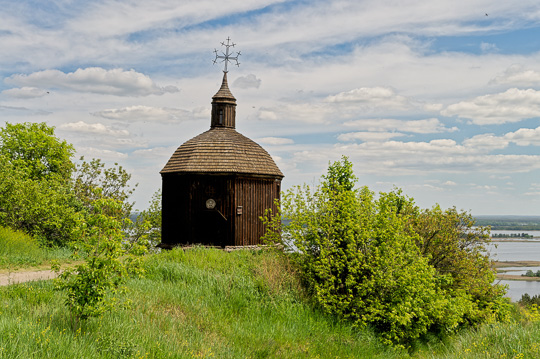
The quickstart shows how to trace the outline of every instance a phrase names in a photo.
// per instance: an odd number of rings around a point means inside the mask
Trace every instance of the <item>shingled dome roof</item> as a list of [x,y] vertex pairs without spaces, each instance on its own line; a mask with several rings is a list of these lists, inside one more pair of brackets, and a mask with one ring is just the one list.
[[267,175],[279,177],[283,177],[282,173],[276,165],[270,155],[258,144],[233,129],[224,127],[215,127],[193,138],[182,145],[177,149],[161,172],[162,174],[167,173],[189,172],[202,173],[226,173]]
[[235,114],[236,100],[228,88],[227,79],[227,73],[224,73],[222,85],[218,92],[213,96],[211,129],[182,144],[174,153],[160,173],[164,174],[171,173],[200,173],[223,174],[247,174],[273,176],[282,178],[284,176],[268,153],[259,145],[235,130]]

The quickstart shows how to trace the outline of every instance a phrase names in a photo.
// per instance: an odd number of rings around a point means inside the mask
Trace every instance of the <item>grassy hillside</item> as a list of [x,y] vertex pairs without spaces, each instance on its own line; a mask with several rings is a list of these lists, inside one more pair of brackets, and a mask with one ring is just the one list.
[[[380,344],[376,336],[367,329],[358,329],[322,314],[312,305],[300,286],[297,273],[284,256],[271,252],[240,251],[229,253],[219,250],[199,248],[187,251],[176,250],[149,257],[146,262],[147,275],[143,278],[129,280],[125,296],[131,299],[131,306],[86,322],[80,327],[74,326],[62,302],[62,293],[54,291],[52,282],[37,282],[0,288],[0,358],[277,358],[401,358],[409,356],[408,352],[395,350]],[[531,358],[540,356],[540,325],[515,323],[487,325],[473,331],[464,332],[443,342],[435,339],[430,342],[417,344],[410,355],[416,358]]]
[[43,248],[31,237],[21,232],[6,228],[0,226],[0,272],[4,270],[12,270],[20,268],[36,267],[48,264],[50,260],[54,259],[62,261],[69,261],[72,251],[66,248]]

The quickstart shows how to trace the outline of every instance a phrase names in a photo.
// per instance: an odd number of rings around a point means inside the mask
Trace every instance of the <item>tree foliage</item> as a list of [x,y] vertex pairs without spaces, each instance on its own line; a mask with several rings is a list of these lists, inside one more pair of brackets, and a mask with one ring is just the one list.
[[6,226],[23,231],[37,238],[42,244],[55,245],[64,244],[76,237],[81,220],[81,216],[77,209],[77,202],[72,193],[71,186],[71,176],[74,166],[71,160],[74,150],[73,146],[55,136],[53,127],[49,127],[44,123],[30,123],[14,124],[6,123],[5,127],[0,129],[0,165],[2,169],[0,173],[0,224]]
[[[98,316],[117,307],[129,305],[129,301],[120,301],[117,295],[123,291],[122,285],[127,279],[130,273],[141,273],[140,261],[137,256],[146,252],[146,247],[137,243],[125,243],[122,231],[123,224],[119,215],[123,210],[123,203],[117,200],[107,198],[96,200],[92,207],[92,211],[85,224],[82,234],[86,241],[77,243],[87,254],[83,263],[71,268],[65,269],[56,281],[57,288],[67,292],[65,303],[72,314],[76,324],[91,317]],[[56,264],[53,268],[60,273],[60,267]]]
[[505,291],[504,287],[492,284],[496,277],[488,251],[488,246],[490,242],[489,228],[476,225],[474,218],[468,212],[458,211],[455,207],[443,210],[436,204],[433,208],[422,210],[416,207],[410,220],[413,231],[419,235],[418,246],[422,255],[429,259],[429,264],[435,268],[438,273],[450,276],[452,280],[445,286],[445,290],[467,293],[476,306],[476,310],[466,319],[471,322],[477,322],[483,320],[492,311],[491,306],[500,301]]
[[55,136],[53,127],[48,126],[44,123],[28,123],[14,124],[6,123],[5,127],[0,129],[0,156],[2,156],[15,167],[20,170],[25,177],[35,180],[49,179],[52,177],[58,177],[65,181],[70,179],[74,166],[71,160],[74,153],[74,148],[64,140],[61,140]]
[[127,226],[124,231],[126,235],[126,240],[131,243],[142,243],[152,252],[161,241],[161,225],[162,221],[161,200],[162,195],[161,190],[157,190],[153,195],[149,204],[149,207],[138,214],[134,221],[128,221]]
[[0,130],[0,224],[21,230],[39,239],[41,243],[51,246],[68,244],[84,240],[84,228],[92,219],[96,203],[107,198],[121,204],[121,210],[108,213],[114,216],[123,226],[124,237],[129,237],[135,231],[140,232],[139,237],[146,235],[156,236],[156,227],[148,224],[150,214],[145,211],[146,219],[141,218],[134,223],[128,220],[135,204],[129,200],[136,186],[130,186],[131,175],[123,168],[116,163],[112,167],[108,167],[98,158],[86,162],[82,156],[77,164],[72,160],[74,152],[73,146],[55,136],[54,128],[44,123],[32,123],[12,124],[8,123]]
[[[60,245],[68,242],[75,238],[82,218],[77,209],[77,202],[72,194],[69,181],[58,173],[47,173],[43,172],[38,177],[33,169],[24,166],[23,162],[19,160],[14,161],[6,156],[0,155],[0,207],[0,225],[7,226],[17,230],[21,230],[33,236],[43,244],[52,245]],[[32,168],[34,162],[28,159]]]
[[[381,333],[382,338],[389,343],[404,345],[428,332],[447,333],[467,324],[490,320],[502,315],[506,307],[502,298],[503,290],[490,284],[494,275],[484,248],[488,240],[483,229],[473,230],[470,216],[452,210],[444,212],[435,207],[431,210],[421,211],[411,198],[404,196],[400,190],[379,194],[378,198],[366,187],[355,189],[356,180],[352,171],[352,165],[346,157],[330,166],[319,187],[299,186],[286,192],[282,197],[281,211],[277,216],[265,218],[268,229],[266,240],[281,241],[295,250],[293,255],[303,269],[305,280],[319,304],[326,311],[352,321],[360,326],[371,326]],[[280,228],[278,224],[283,218],[287,223]]]
[[73,187],[76,196],[86,208],[91,209],[93,205],[97,200],[107,198],[116,200],[122,204],[122,210],[121,214],[125,217],[129,216],[133,208],[134,203],[128,201],[135,189],[130,187],[129,183],[131,176],[123,167],[115,163],[113,167],[106,167],[104,162],[99,159],[93,159],[88,162],[81,157],[74,174]]

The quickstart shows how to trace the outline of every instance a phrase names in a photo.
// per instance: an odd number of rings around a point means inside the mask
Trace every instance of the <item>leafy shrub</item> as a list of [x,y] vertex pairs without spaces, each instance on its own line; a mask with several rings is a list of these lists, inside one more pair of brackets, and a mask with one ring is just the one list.
[[[371,326],[379,332],[385,342],[403,346],[428,332],[445,333],[452,332],[462,325],[503,318],[508,306],[502,297],[503,290],[491,286],[493,275],[488,256],[484,254],[484,237],[475,235],[468,237],[468,232],[456,227],[454,232],[439,230],[454,220],[434,210],[421,212],[414,204],[413,200],[405,196],[398,190],[380,194],[378,198],[366,187],[356,191],[351,162],[344,158],[330,166],[320,185],[313,189],[307,186],[293,188],[283,195],[281,211],[278,215],[264,219],[268,229],[266,240],[291,245],[295,251],[292,255],[303,270],[305,280],[314,297],[325,311],[347,319],[362,327]],[[428,248],[430,235],[443,248],[439,252]],[[431,223],[434,232],[420,231],[422,223]],[[480,266],[469,277],[465,272],[466,268]],[[281,218],[286,218],[289,223],[280,228]],[[453,255],[458,258],[445,260],[444,255]],[[460,224],[464,217],[456,216]],[[473,276],[481,273],[479,279]]]
[[[76,323],[101,314],[115,308],[129,305],[129,301],[120,301],[116,295],[123,292],[122,284],[126,281],[130,273],[141,273],[140,258],[135,256],[145,253],[145,247],[136,243],[127,243],[123,241],[122,222],[118,220],[117,213],[123,211],[123,203],[111,199],[98,199],[93,206],[93,214],[87,219],[88,225],[84,229],[83,233],[85,241],[80,244],[88,254],[84,263],[65,270],[56,281],[58,289],[66,291],[67,295],[65,303],[71,312]],[[60,267],[55,265],[55,270],[59,273]]]
[[519,303],[527,307],[533,304],[540,306],[540,295],[534,295],[531,297],[528,293],[524,293],[521,298],[518,302]]

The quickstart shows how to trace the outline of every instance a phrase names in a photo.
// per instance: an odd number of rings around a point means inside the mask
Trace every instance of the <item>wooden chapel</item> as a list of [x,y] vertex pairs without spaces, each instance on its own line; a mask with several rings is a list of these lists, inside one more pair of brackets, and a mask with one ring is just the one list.
[[[275,200],[280,198],[281,181],[284,176],[268,153],[258,144],[236,131],[236,100],[228,88],[226,65],[221,87],[212,98],[211,125],[209,130],[187,141],[176,150],[160,173],[162,177],[162,242],[159,247],[168,248],[178,245],[198,244],[216,246],[241,246],[261,244],[261,237],[264,233],[264,227],[260,218],[269,207],[276,213]],[[229,61],[227,48],[227,55],[224,61]]]

